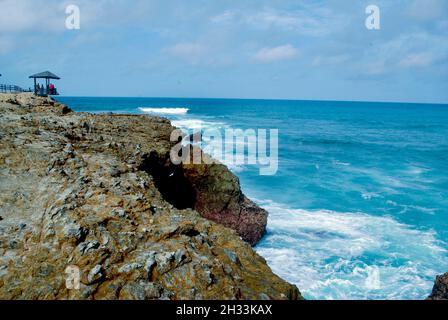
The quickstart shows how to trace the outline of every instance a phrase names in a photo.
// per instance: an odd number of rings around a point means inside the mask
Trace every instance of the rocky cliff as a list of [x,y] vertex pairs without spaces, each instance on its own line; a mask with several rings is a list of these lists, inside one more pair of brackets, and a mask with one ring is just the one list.
[[448,300],[448,272],[443,275],[437,276],[436,279],[431,295],[428,298],[428,300]]
[[[222,165],[198,166],[172,166],[168,158],[172,144],[168,141],[173,128],[167,120],[158,117],[123,115],[95,115],[73,112],[67,107],[48,99],[38,98],[26,94],[16,95],[4,95],[0,96],[0,299],[300,299],[301,295],[297,288],[274,275],[265,262],[251,247],[264,233],[267,214],[244,196],[241,192],[237,178]],[[81,288],[71,290],[67,288],[67,270],[79,270]]]

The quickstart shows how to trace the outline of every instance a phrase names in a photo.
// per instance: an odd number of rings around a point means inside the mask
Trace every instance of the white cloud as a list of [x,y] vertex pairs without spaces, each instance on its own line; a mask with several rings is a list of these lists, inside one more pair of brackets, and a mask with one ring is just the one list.
[[399,62],[399,66],[407,68],[412,67],[425,67],[430,66],[433,62],[433,57],[431,53],[425,52],[423,53],[409,54],[403,59]]
[[314,20],[308,17],[305,19],[299,19],[298,13],[280,13],[273,10],[266,10],[264,11],[247,17],[247,21],[251,24],[258,26],[275,26],[283,28],[291,29],[299,27],[302,27],[307,24],[310,26],[313,25],[314,27]]
[[81,0],[0,0],[0,31],[14,33],[32,32],[34,34],[45,32],[62,32],[66,31],[65,22],[67,15],[65,10],[68,5],[75,4],[80,8],[81,18],[81,30],[89,27],[92,29],[99,26],[114,26],[127,24],[148,23],[148,17],[152,12],[152,2],[144,0],[134,0],[131,6],[125,1],[96,0],[98,1]]
[[397,70],[397,68],[420,68],[429,67],[446,60],[448,49],[448,41],[445,37],[424,32],[403,34],[386,42],[375,43],[367,48],[364,53],[364,57],[357,60],[357,64],[363,72],[372,75],[386,74]]
[[0,0],[0,30],[8,33],[23,32],[28,31],[39,32],[64,31],[65,27],[65,19],[66,17],[64,7],[58,2],[56,2],[37,0],[32,1],[28,0],[23,0],[19,1],[15,0]]
[[227,10],[222,13],[218,15],[211,17],[210,20],[213,23],[219,24],[224,23],[232,22],[236,17],[237,13],[235,11]]
[[254,59],[259,62],[266,63],[277,61],[291,59],[297,57],[299,53],[298,49],[289,44],[280,46],[268,48],[263,48],[255,54]]
[[346,19],[327,8],[317,5],[313,6],[302,4],[300,9],[290,10],[280,10],[267,7],[262,10],[256,11],[251,13],[247,11],[228,10],[217,16],[213,16],[210,20],[214,23],[229,24],[229,23],[246,25],[252,28],[259,29],[268,29],[273,28],[308,36],[324,36],[343,27],[346,23]]

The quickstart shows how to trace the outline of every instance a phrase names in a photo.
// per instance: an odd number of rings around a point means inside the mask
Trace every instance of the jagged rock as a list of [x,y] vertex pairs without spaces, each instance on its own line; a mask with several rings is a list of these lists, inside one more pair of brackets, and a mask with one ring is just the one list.
[[145,283],[145,291],[146,299],[159,299],[162,295],[163,291],[163,287],[159,284],[153,283]]
[[448,272],[443,275],[437,276],[436,279],[431,295],[427,298],[430,300],[448,300]]
[[143,265],[139,263],[130,263],[125,265],[120,268],[119,269],[118,271],[122,273],[127,273],[138,269],[143,268]]
[[186,251],[182,250],[183,249],[179,249],[175,252],[174,257],[176,265],[177,266],[181,265],[185,260],[187,255]]
[[171,265],[174,260],[175,253],[171,252],[163,252],[165,253],[160,253],[155,256],[157,266],[157,270],[159,274],[163,274],[169,271],[172,267],[172,265]]
[[89,252],[89,250],[96,249],[98,249],[100,245],[100,243],[96,240],[95,240],[91,242],[84,242],[79,244],[79,251],[81,256]]
[[125,285],[121,290],[119,295],[120,299],[129,300],[148,300],[159,299],[162,297],[163,289],[160,285],[153,283],[147,283],[142,282],[138,283],[130,283]]
[[95,267],[91,269],[89,273],[87,278],[88,284],[92,284],[97,281],[103,278],[102,267],[101,265],[96,265]]
[[119,208],[116,208],[112,210],[112,214],[113,214],[121,218],[127,219],[128,218],[129,218],[128,214],[123,209]]
[[229,257],[231,261],[237,265],[241,265],[241,263],[236,253],[236,252],[226,249],[224,249],[225,254]]
[[144,268],[147,274],[149,280],[150,279],[152,278],[152,272],[157,262],[155,256],[156,256],[156,252],[152,251],[153,252],[150,252],[149,256],[145,262],[145,264]]
[[[264,232],[267,214],[243,196],[237,178],[223,165],[170,167],[169,154],[173,143],[168,140],[173,128],[168,120],[156,117],[123,115],[94,115],[72,112],[67,106],[28,94],[10,95],[0,94],[0,276],[0,299],[261,299],[300,299],[301,295],[297,288],[274,275],[263,259],[240,236],[253,245]],[[81,282],[79,291],[65,287],[65,271],[68,266],[79,268]],[[181,189],[164,184],[165,173],[171,174],[174,168]],[[16,99],[18,104],[6,103],[7,99]]]

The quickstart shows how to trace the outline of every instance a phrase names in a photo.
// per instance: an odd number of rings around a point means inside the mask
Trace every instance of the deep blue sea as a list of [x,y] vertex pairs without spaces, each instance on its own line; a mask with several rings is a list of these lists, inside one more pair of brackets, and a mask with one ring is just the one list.
[[[150,113],[155,112],[172,120],[174,125],[183,128],[229,128],[242,129],[273,128],[279,130],[279,170],[275,176],[260,176],[257,166],[248,165],[230,167],[240,178],[244,193],[270,212],[267,234],[256,249],[268,262],[275,273],[298,286],[305,297],[311,299],[424,299],[430,292],[436,275],[448,271],[448,105],[385,103],[253,100],[209,99],[127,98],[94,98],[60,97],[59,100],[77,111],[145,114],[142,108],[169,108],[158,111],[145,109]],[[183,112],[176,112],[175,108],[188,108]]]

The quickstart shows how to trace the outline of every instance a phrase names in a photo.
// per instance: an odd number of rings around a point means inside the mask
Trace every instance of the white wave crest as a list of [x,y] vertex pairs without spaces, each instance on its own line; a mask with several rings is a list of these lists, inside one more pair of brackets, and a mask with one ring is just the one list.
[[188,108],[145,108],[141,107],[143,108],[139,108],[139,110],[146,113],[165,114],[177,115],[180,114],[187,114],[189,110]]
[[389,217],[381,217],[358,213],[343,213],[323,210],[315,211],[292,209],[270,202],[258,202],[270,212],[267,235],[256,248],[257,252],[266,258],[273,271],[287,280],[298,285],[305,297],[313,299],[423,299],[429,295],[436,275],[445,272],[448,267],[448,253],[443,242],[438,241],[434,232],[414,229],[410,226],[402,224]]
[[185,119],[183,120],[174,120],[172,121],[172,125],[179,128],[188,130],[188,129],[192,130],[205,128],[206,124],[203,120],[195,119]]
[[202,130],[211,129],[220,129],[229,127],[225,124],[221,122],[213,121],[199,119],[195,119],[189,118],[191,119],[178,119],[172,120],[172,125],[181,129],[190,130],[197,130],[204,129]]

